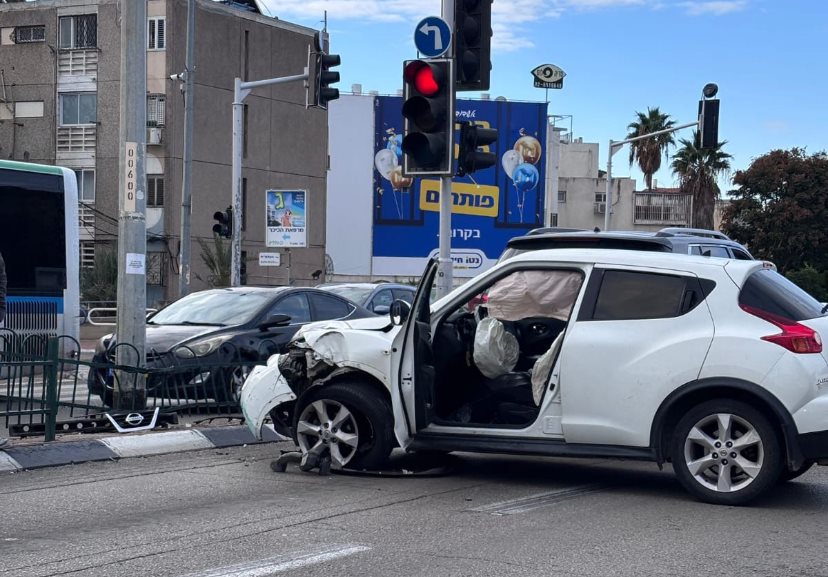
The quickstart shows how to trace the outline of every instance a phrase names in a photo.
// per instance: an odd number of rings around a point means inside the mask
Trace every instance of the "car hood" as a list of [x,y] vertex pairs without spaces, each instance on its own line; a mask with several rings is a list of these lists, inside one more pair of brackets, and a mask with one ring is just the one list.
[[347,320],[338,320],[320,321],[309,323],[301,327],[292,339],[295,341],[304,338],[307,334],[311,333],[335,331],[340,332],[346,332],[356,330],[360,330],[389,332],[392,326],[388,316],[373,316],[369,317]]

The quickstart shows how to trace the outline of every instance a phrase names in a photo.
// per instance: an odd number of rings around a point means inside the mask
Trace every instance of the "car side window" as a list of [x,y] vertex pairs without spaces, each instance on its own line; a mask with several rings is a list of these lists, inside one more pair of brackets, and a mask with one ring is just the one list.
[[731,249],[733,253],[733,257],[738,260],[754,260],[749,254],[744,251],[737,249]]
[[314,320],[318,321],[325,320],[340,319],[348,316],[355,308],[343,300],[331,295],[315,294],[311,294],[310,297],[314,311]]
[[732,258],[726,247],[717,245],[693,245],[690,249],[690,254],[712,257],[725,258]]
[[687,281],[684,277],[670,275],[612,270],[604,271],[592,319],[597,320],[624,320],[669,318],[681,315]]
[[377,306],[385,306],[390,307],[393,301],[393,295],[391,289],[384,289],[375,295],[369,304],[368,309],[374,311]]
[[268,315],[284,314],[291,317],[290,324],[297,324],[306,323],[311,321],[311,317],[309,305],[306,295],[302,293],[294,293],[286,296],[276,303]]
[[413,303],[414,291],[411,291],[399,289],[393,289],[394,300],[400,299],[405,301],[409,303]]

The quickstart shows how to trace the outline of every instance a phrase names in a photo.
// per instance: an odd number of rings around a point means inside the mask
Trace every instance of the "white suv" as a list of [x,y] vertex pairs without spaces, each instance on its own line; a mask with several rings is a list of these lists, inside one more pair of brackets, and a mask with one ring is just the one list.
[[481,452],[555,456],[610,457],[670,462],[683,486],[697,498],[716,504],[741,504],[806,471],[816,462],[828,465],[828,361],[821,342],[828,333],[828,318],[822,305],[764,263],[622,250],[550,249],[518,255],[484,273],[433,304],[427,302],[437,269],[435,260],[427,267],[411,310],[395,301],[390,317],[308,325],[295,336],[288,353],[270,359],[266,367],[257,367],[244,385],[241,401],[247,424],[257,437],[269,415],[278,431],[291,435],[310,460],[329,455],[335,465],[356,468],[380,468],[392,449]]

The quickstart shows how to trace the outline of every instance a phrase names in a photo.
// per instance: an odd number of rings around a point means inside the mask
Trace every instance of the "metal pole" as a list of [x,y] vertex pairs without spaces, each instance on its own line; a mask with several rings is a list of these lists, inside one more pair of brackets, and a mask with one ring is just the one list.
[[613,142],[610,138],[609,142],[606,181],[605,215],[604,224],[604,231],[608,231],[610,226],[611,205],[612,183],[611,185],[612,177],[612,157],[614,153],[613,146]]
[[[146,179],[145,162],[146,140],[146,46],[147,0],[122,0],[120,4],[121,12],[120,95],[119,224],[117,303],[117,342],[128,346],[118,346],[116,361],[118,365],[143,366],[145,362],[146,270]],[[134,374],[132,379],[124,373],[114,380],[117,384],[114,392],[115,407],[127,409],[143,409],[146,404],[145,380],[143,374]]]
[[243,133],[242,117],[243,113],[243,97],[240,78],[236,77],[234,83],[233,120],[232,165],[232,203],[233,215],[231,249],[231,287],[240,286],[241,234],[241,207],[242,203],[241,194],[241,172]]
[[[451,258],[451,222],[452,200],[451,192],[452,182],[452,176],[442,176],[440,180],[439,244],[439,261],[437,277],[437,299],[445,296],[453,289],[453,264]],[[454,28],[454,0],[442,0],[442,18],[448,25],[450,30]],[[448,113],[454,115],[456,94],[455,91],[455,78],[449,78],[451,109]],[[454,44],[451,45],[447,57],[454,59]],[[453,131],[449,136],[453,139]]]
[[185,66],[185,88],[183,161],[180,249],[179,285],[179,297],[189,294],[190,278],[191,228],[192,203],[191,198],[193,117],[194,83],[195,66],[194,57],[194,36],[195,0],[188,0],[186,61]]

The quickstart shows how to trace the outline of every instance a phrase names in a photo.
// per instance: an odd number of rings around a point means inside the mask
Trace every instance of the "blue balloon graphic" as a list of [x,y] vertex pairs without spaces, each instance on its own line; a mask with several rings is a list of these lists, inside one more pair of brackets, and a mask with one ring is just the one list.
[[521,192],[527,192],[533,190],[537,187],[539,180],[539,173],[537,169],[533,164],[527,163],[522,163],[516,167],[512,176],[516,188]]
[[391,150],[395,152],[397,156],[400,163],[402,163],[402,142],[403,138],[402,135],[394,135],[388,137],[387,142],[386,148]]

